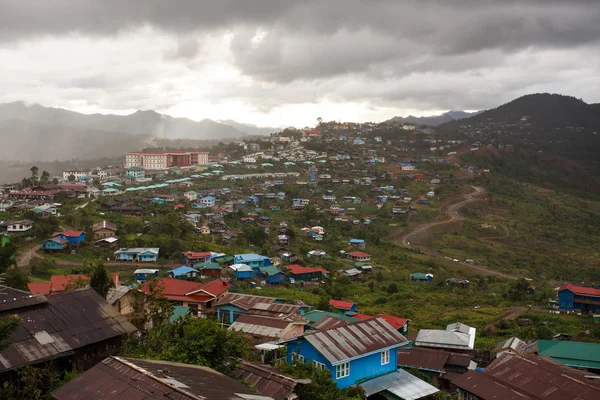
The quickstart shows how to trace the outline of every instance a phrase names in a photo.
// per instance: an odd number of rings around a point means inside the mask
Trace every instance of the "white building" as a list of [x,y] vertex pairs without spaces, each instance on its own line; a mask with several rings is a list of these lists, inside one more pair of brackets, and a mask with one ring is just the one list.
[[73,175],[75,177],[75,181],[83,177],[85,177],[89,175],[89,171],[79,170],[65,170],[62,175],[64,180],[67,181],[69,177],[69,176]]
[[248,163],[256,163],[256,156],[254,155],[246,155],[244,156],[243,157],[243,162]]
[[416,129],[416,126],[412,125],[403,125],[403,130],[405,130],[412,131]]
[[4,221],[0,222],[0,226],[6,229],[6,232],[11,233],[15,233],[24,232],[32,229],[33,221],[27,220],[20,220],[16,221]]

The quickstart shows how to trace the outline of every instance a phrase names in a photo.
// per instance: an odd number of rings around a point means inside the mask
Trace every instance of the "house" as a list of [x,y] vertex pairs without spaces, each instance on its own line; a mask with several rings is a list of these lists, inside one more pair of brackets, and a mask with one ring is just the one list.
[[[156,284],[161,291],[160,295],[176,305],[185,306],[190,307],[192,315],[199,317],[203,317],[212,312],[213,305],[219,299],[226,294],[231,286],[228,282],[221,280],[215,280],[205,283],[170,278],[170,277],[159,278]],[[147,281],[140,289],[148,294],[152,289]]]
[[189,265],[190,265],[198,263],[210,262],[211,260],[212,253],[210,252],[201,252],[187,251],[183,253],[185,263]]
[[372,379],[385,377],[397,371],[397,349],[409,344],[408,340],[394,329],[381,318],[371,320],[354,322],[346,325],[304,334],[287,342],[287,363],[296,362],[313,363],[317,368],[329,371],[332,379],[340,389],[346,388],[356,384],[362,385]]
[[410,280],[413,282],[432,282],[433,278],[433,275],[429,273],[414,273],[410,274]]
[[211,234],[211,231],[209,227],[207,226],[203,226],[197,229],[201,235],[207,235]]
[[195,281],[199,279],[200,275],[199,271],[193,268],[186,266],[181,266],[181,267],[171,270],[167,273],[170,278],[187,280],[190,281]]
[[68,231],[60,232],[56,232],[51,235],[51,238],[56,238],[58,237],[66,240],[70,243],[73,244],[77,244],[82,243],[85,239],[85,233],[86,232],[82,231],[66,230]]
[[198,197],[198,193],[194,191],[188,191],[183,194],[186,199],[191,202],[192,202],[196,201]]
[[475,369],[477,365],[473,360],[473,355],[468,354],[454,353],[438,349],[429,349],[414,347],[410,349],[399,349],[397,356],[398,366],[405,369],[417,369],[426,375],[437,388],[448,391],[454,392],[456,387],[451,385],[451,381],[461,375]]
[[192,266],[198,270],[203,277],[207,277],[220,278],[222,274],[222,267],[218,263],[214,262],[206,262],[202,263],[197,263]]
[[252,279],[254,275],[254,270],[249,266],[245,264],[234,264],[229,266],[229,267],[233,272],[235,276],[235,278],[239,280],[248,279]]
[[96,399],[113,400],[134,399],[220,400],[226,399],[239,400],[243,399],[266,400],[273,400],[272,396],[260,396],[250,387],[208,367],[164,361],[130,358],[111,356],[101,361],[93,367],[52,392],[53,398],[57,400],[81,400]]
[[534,344],[538,355],[550,357],[555,360],[570,367],[596,374],[600,374],[600,344],[596,343],[579,342],[563,340],[539,340]]
[[28,283],[28,287],[31,293],[42,295],[49,295],[63,292],[68,289],[80,280],[87,281],[91,278],[90,277],[82,274],[74,274],[70,275],[52,275],[50,281],[44,282],[32,282]]
[[350,252],[346,253],[346,258],[350,259],[354,261],[368,261],[371,259],[371,255],[367,253],[359,251],[352,251],[354,252]]
[[297,264],[292,264],[285,267],[290,273],[290,277],[297,281],[307,281],[315,279],[323,279],[323,277],[328,275],[330,272],[322,268],[308,267],[304,267]]
[[160,249],[158,248],[121,248],[113,253],[118,256],[119,261],[125,261],[148,262],[157,262]]
[[16,221],[0,221],[0,230],[9,233],[18,233],[25,232],[33,228],[33,221],[27,220],[18,220]]
[[472,351],[474,348],[476,329],[460,323],[448,324],[445,330],[421,329],[419,332],[415,341],[415,345],[418,346],[432,348],[440,348],[464,351]]
[[308,322],[300,317],[274,317],[259,315],[241,314],[229,328],[231,330],[242,332],[253,339],[256,342],[265,342],[269,341],[293,338],[304,334],[304,327]]
[[52,238],[43,241],[40,245],[40,249],[46,252],[56,252],[65,251],[68,247],[69,243],[67,240],[60,237]]
[[363,239],[350,239],[349,243],[349,247],[350,247],[361,249],[365,249],[366,245],[366,241]]
[[446,284],[456,286],[464,289],[469,287],[469,281],[465,279],[454,278],[450,278],[446,280]]
[[108,293],[106,298],[107,302],[117,309],[122,315],[127,316],[134,312],[134,307],[135,295],[131,288],[127,286],[117,286],[110,289]]
[[38,295],[4,286],[0,286],[0,314],[12,314],[19,318],[20,322],[15,331],[9,334],[5,342],[7,346],[0,354],[0,375],[31,365],[41,365],[47,362],[53,362],[69,370],[85,371],[108,355],[118,354],[123,336],[136,331],[135,327],[91,288],[65,292],[49,296]]
[[206,196],[201,198],[200,197],[199,202],[200,204],[206,207],[211,208],[215,206],[216,200],[214,196]]
[[351,302],[336,300],[331,299],[329,302],[329,307],[332,312],[336,312],[342,314],[344,314],[348,312],[356,312],[356,304],[352,302]]
[[289,244],[289,236],[282,234],[283,235],[278,235],[278,244],[284,246],[290,245]]
[[134,272],[135,279],[139,282],[143,282],[150,279],[155,278],[157,278],[160,271],[159,269],[148,269],[145,268],[141,269],[136,269]]
[[574,285],[569,283],[560,287],[558,290],[559,310],[571,311],[576,310],[585,313],[593,312],[594,313],[600,312],[600,289],[593,288]]
[[220,322],[232,324],[239,316],[247,312],[259,304],[268,304],[281,303],[281,301],[275,298],[269,297],[251,295],[234,293],[227,293],[216,302],[215,307],[217,311],[217,318]]
[[470,371],[452,380],[452,384],[458,387],[459,399],[464,400],[490,400],[504,399],[511,400],[524,399],[539,400],[558,399],[562,400],[595,399],[600,398],[600,384],[595,376],[591,375],[587,372],[568,367],[548,357],[532,355],[526,356],[515,354],[505,354],[495,360],[482,372]]
[[234,255],[234,264],[245,264],[255,269],[261,267],[266,267],[270,265],[271,261],[269,257],[264,256],[256,254],[251,253],[249,254],[238,254]]
[[118,242],[118,238],[114,237],[107,237],[109,238],[104,238],[96,241],[94,244],[95,247],[106,248],[113,248],[117,246]]
[[375,318],[382,318],[395,329],[404,336],[408,336],[408,325],[409,319],[395,316],[388,314],[378,314],[374,316],[366,315],[361,313],[352,315],[352,318],[360,320],[367,320]]
[[93,233],[95,239],[98,239],[110,237],[115,237],[117,229],[116,224],[107,221],[103,221],[92,225],[92,229]]
[[294,400],[299,398],[296,392],[296,386],[307,383],[305,379],[300,379],[284,374],[279,370],[268,365],[245,361],[241,361],[238,366],[234,376],[237,380],[248,384],[262,394],[266,396],[270,396],[275,400]]
[[421,198],[417,200],[417,204],[423,205],[427,205],[429,204],[429,200],[425,198]]
[[265,281],[266,283],[273,284],[282,283],[288,280],[283,272],[276,267],[272,266],[265,267],[258,267],[260,279]]
[[362,271],[356,268],[349,268],[351,269],[337,271],[340,273],[347,276],[348,278],[353,279],[358,279],[361,277],[362,273]]

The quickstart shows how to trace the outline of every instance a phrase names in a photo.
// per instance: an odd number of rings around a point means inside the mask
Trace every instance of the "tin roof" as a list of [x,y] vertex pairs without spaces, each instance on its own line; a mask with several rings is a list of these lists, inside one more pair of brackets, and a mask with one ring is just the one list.
[[229,329],[249,334],[255,336],[274,338],[281,338],[292,324],[305,324],[306,320],[287,318],[275,318],[259,315],[241,314],[238,318],[230,327]]
[[506,353],[492,362],[482,373],[471,371],[451,381],[454,385],[483,399],[491,399],[522,400],[526,399],[555,400],[567,400],[571,399],[584,400],[592,400],[600,398],[600,382],[585,377],[593,374],[587,372],[567,367],[549,357],[532,355],[525,356]]
[[510,349],[515,352],[519,354],[525,354],[532,353],[537,351],[537,345],[534,343],[529,344],[523,341],[516,337],[512,337],[504,341],[499,342],[496,346],[492,351],[492,353],[497,353],[503,350]]
[[476,329],[460,323],[456,323],[454,324],[449,324],[445,330],[421,329],[418,334],[415,343],[417,346],[446,348],[453,349],[472,350],[474,347]]
[[418,400],[432,395],[440,391],[437,388],[413,375],[403,370],[399,370],[386,374],[359,384],[365,391],[367,397],[383,392],[382,398],[399,398],[407,400]]
[[37,295],[24,291],[3,285],[0,285],[0,313],[7,311],[20,309],[38,304],[47,303],[48,299],[42,295]]
[[245,294],[233,293],[226,293],[222,298],[218,300],[215,306],[220,306],[230,304],[242,309],[246,311],[254,307],[258,304],[263,303],[269,304],[274,303],[277,299],[269,297],[249,295]]
[[326,315],[320,319],[315,323],[311,323],[311,328],[318,330],[325,330],[336,327],[347,325],[352,322],[348,321],[335,316]]
[[239,364],[235,374],[235,378],[240,381],[246,382],[250,385],[258,390],[262,394],[271,397],[276,400],[285,400],[293,393],[295,388],[298,383],[296,379],[290,376],[282,374],[281,372],[267,365],[243,361]]
[[568,366],[577,367],[600,369],[600,344],[596,343],[590,343],[570,341],[554,340],[537,340],[537,347],[540,355],[548,356]]
[[47,298],[46,303],[36,307],[31,307],[10,311],[21,318],[22,322],[16,330],[8,339],[8,348],[0,353],[0,372],[7,370],[37,363],[46,360],[62,357],[70,354],[77,349],[128,333],[134,332],[136,328],[121,315],[116,308],[112,307],[91,288],[60,293]]
[[330,299],[329,303],[332,307],[343,310],[350,310],[355,304],[356,303],[352,302],[336,300]]
[[125,399],[134,400],[228,400],[257,399],[267,400],[271,397],[258,396],[248,387],[216,371],[206,367],[162,361],[135,359],[120,357],[109,357],[61,387],[55,390],[52,394],[57,400],[80,400],[98,398],[109,400]]
[[600,297],[600,289],[598,289],[591,287],[586,287],[575,285],[574,285],[570,283],[560,287],[558,290],[559,292],[564,290],[568,290],[574,293],[574,294],[590,296],[596,297]]
[[334,364],[351,359],[360,357],[369,353],[392,347],[397,347],[409,341],[384,320],[380,318],[370,320],[354,322],[340,327],[336,327],[325,330],[307,334],[303,336],[311,345],[329,361]]
[[102,229],[106,229],[114,231],[118,230],[117,229],[116,224],[106,221],[101,221],[103,222],[96,223],[92,225],[92,231],[97,231]]

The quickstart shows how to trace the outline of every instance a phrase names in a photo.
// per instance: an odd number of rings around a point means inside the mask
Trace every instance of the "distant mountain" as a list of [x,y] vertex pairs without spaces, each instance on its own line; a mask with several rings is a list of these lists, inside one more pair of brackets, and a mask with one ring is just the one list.
[[54,126],[61,126],[76,129],[96,129],[105,131],[118,132],[135,135],[144,135],[171,138],[210,139],[231,138],[246,135],[232,126],[207,119],[196,121],[185,118],[177,118],[151,111],[138,111],[127,116],[95,114],[88,115],[57,108],[44,107],[40,105],[27,105],[21,102],[0,104],[0,120],[13,119],[18,119],[36,124],[46,124]]
[[418,125],[422,125],[437,126],[445,123],[470,117],[478,114],[482,111],[471,112],[471,113],[464,111],[456,110],[452,110],[447,112],[440,115],[424,117],[417,117],[410,115],[406,117],[397,116],[385,122],[391,123],[394,122],[403,122]]
[[468,124],[490,122],[508,124],[516,124],[520,122],[525,122],[541,129],[552,129],[570,127],[579,127],[600,129],[600,104],[589,105],[580,99],[574,97],[556,94],[541,93],[523,96],[496,108],[488,110],[464,120],[448,122],[439,128],[456,128],[461,125]]
[[216,122],[230,126],[234,128],[238,131],[250,135],[267,135],[278,132],[282,131],[282,128],[274,127],[261,127],[251,124],[246,124],[242,123],[232,120],[219,120]]
[[119,157],[125,152],[145,148],[145,143],[149,136],[145,135],[131,135],[120,132],[114,132],[96,129],[75,128],[58,125],[40,124],[13,118],[0,120],[0,135],[3,139],[0,148],[0,160],[5,161],[37,162],[44,161],[80,159],[95,159],[105,157]]

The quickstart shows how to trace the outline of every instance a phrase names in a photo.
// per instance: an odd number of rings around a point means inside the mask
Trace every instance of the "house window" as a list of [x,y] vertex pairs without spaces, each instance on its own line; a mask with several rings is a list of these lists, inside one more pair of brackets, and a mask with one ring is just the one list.
[[319,370],[324,370],[326,368],[325,364],[315,361],[312,362],[315,367]]
[[386,350],[381,352],[381,365],[384,365],[389,364],[390,360],[390,355],[389,350]]
[[336,366],[336,379],[339,379],[350,376],[350,367],[349,362],[345,362],[347,363],[343,363]]
[[304,360],[304,356],[298,353],[292,353],[292,360],[294,361],[298,361],[300,363],[304,363],[305,359]]

